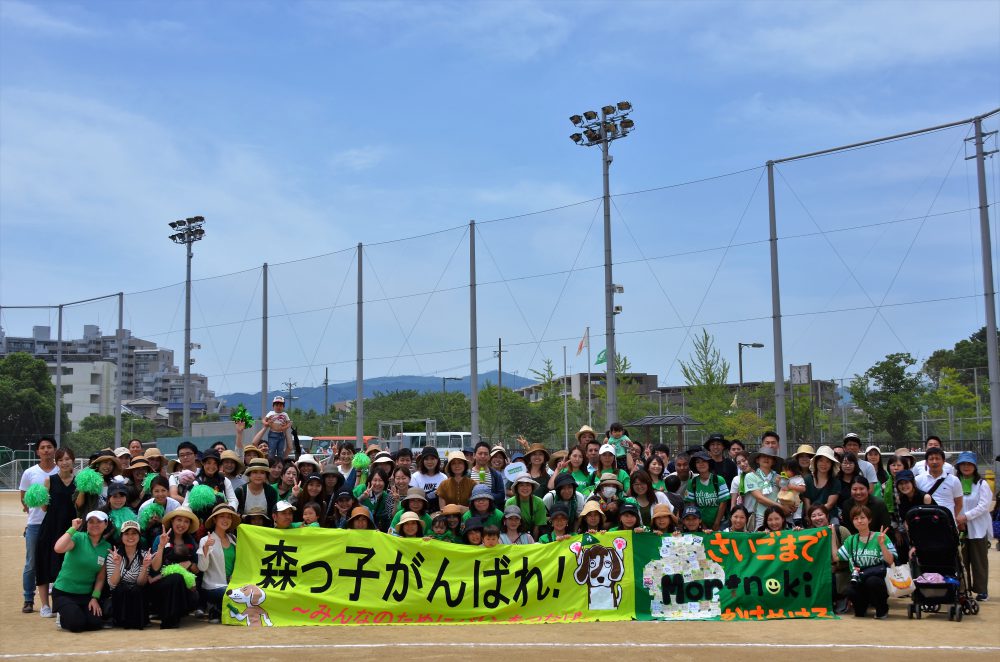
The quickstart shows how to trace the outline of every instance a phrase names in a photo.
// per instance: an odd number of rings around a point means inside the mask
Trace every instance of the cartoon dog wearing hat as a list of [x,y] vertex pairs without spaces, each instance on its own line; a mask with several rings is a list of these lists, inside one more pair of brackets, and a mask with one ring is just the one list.
[[262,609],[259,605],[267,598],[264,592],[258,585],[250,584],[228,592],[228,596],[234,603],[247,605],[245,609],[241,612],[236,611],[231,605],[229,611],[231,617],[241,622],[245,622],[248,627],[273,626],[266,610]]
[[573,578],[577,583],[588,587],[588,608],[592,610],[616,610],[622,600],[622,590],[619,584],[625,574],[623,552],[628,542],[623,538],[615,538],[611,547],[597,544],[585,547],[579,542],[572,543],[569,548],[577,557],[578,566]]

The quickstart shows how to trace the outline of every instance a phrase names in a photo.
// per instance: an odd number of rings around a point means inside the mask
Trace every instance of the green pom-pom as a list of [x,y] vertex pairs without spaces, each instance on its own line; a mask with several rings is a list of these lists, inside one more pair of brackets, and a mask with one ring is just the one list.
[[144,493],[151,493],[151,484],[158,474],[156,473],[148,473],[144,479],[142,488]]
[[80,472],[75,479],[75,485],[77,490],[82,493],[90,495],[97,495],[101,493],[105,486],[104,477],[99,473],[93,469],[88,467]]
[[252,428],[254,424],[254,420],[253,418],[243,404],[241,402],[232,413],[231,418],[234,422],[238,422],[242,421],[247,429]]
[[111,511],[109,514],[109,518],[114,527],[116,535],[120,532],[121,525],[125,522],[131,520],[137,520],[138,518],[135,512],[129,507],[125,507]]
[[169,564],[161,569],[161,576],[179,575],[182,577],[188,589],[194,588],[196,581],[195,575],[178,564]]
[[33,508],[45,506],[49,505],[50,499],[49,492],[43,484],[33,484],[25,491],[24,502],[29,508]]
[[159,504],[154,502],[141,511],[139,518],[140,525],[144,530],[148,528],[150,521],[155,517],[161,520],[165,513],[164,507]]
[[212,508],[216,503],[216,494],[213,489],[205,485],[197,485],[191,489],[187,496],[187,503],[193,511],[198,511],[207,508]]
[[359,471],[367,470],[371,463],[371,460],[366,453],[356,453],[352,461],[352,467]]

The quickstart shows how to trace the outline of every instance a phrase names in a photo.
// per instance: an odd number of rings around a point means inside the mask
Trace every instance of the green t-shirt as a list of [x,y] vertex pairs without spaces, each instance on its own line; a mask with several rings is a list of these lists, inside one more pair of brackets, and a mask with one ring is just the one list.
[[520,501],[517,496],[507,499],[505,506],[518,506],[521,510],[522,521],[531,526],[545,526],[548,521],[548,515],[547,510],[542,499],[536,496],[530,497],[530,501]]
[[225,570],[227,581],[232,575],[234,570],[236,557],[236,551],[235,544],[231,544],[223,548]]
[[630,441],[630,439],[625,435],[619,438],[611,437],[608,438],[607,442],[615,448],[615,453],[616,457],[621,457],[626,454],[625,441]]
[[466,522],[474,516],[478,516],[483,522],[483,526],[495,526],[499,528],[501,526],[503,514],[499,509],[494,509],[488,517],[484,518],[481,515],[475,514],[470,510],[465,512],[462,517],[462,523]]
[[[420,516],[423,523],[423,535],[430,535],[432,524],[432,519],[429,514],[423,512]],[[405,511],[401,510],[398,510],[391,523],[390,528],[390,533],[394,532],[398,534],[398,527],[399,521]]]
[[698,507],[701,514],[702,522],[707,526],[712,526],[722,504],[728,502],[730,495],[729,490],[724,477],[712,474],[709,479],[708,484],[703,484],[699,476],[693,476],[689,482],[685,499],[686,503],[692,503]]
[[[759,490],[762,496],[768,497],[772,502],[777,500],[777,491],[778,474],[772,470],[768,475],[763,474],[760,469],[756,469],[746,477],[745,486],[747,493]],[[763,523],[764,513],[768,506],[758,500],[755,504],[755,514],[758,525]]]
[[71,536],[75,546],[64,555],[63,562],[54,585],[55,588],[66,593],[81,595],[90,594],[93,590],[97,573],[103,571],[106,557],[111,548],[110,543],[101,539],[96,546],[91,544],[89,536],[86,532],[77,531]]
[[[879,534],[871,532],[867,541],[862,540],[857,533],[847,538],[838,550],[838,556],[852,566],[861,569],[876,566],[884,562],[878,540]],[[886,546],[893,558],[897,559],[897,553],[890,537],[886,538]]]

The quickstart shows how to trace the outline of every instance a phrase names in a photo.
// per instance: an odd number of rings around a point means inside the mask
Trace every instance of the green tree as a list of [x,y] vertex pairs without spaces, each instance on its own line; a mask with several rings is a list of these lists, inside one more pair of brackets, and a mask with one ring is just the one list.
[[[63,442],[71,448],[78,457],[85,457],[98,450],[114,447],[115,431],[114,415],[91,414],[81,421],[78,430],[64,436]],[[134,417],[128,414],[122,414],[122,443],[133,437],[148,441],[155,439],[157,435],[157,431],[155,422],[139,417]]]
[[[48,369],[44,360],[37,359],[26,353],[17,352],[0,358],[0,444],[16,449],[26,448],[28,443],[36,442],[42,434],[53,434],[55,426],[55,388],[48,373]],[[64,410],[61,423],[62,431],[71,429],[68,415]]]
[[876,432],[885,431],[894,442],[902,442],[915,436],[915,428],[911,420],[918,416],[921,400],[925,389],[919,373],[910,370],[917,362],[909,353],[892,353],[871,367],[862,375],[856,375],[849,385],[848,390],[855,402],[870,418],[866,426]]
[[680,361],[682,374],[687,385],[685,397],[687,413],[704,424],[704,430],[711,432],[724,430],[732,399],[728,386],[729,363],[721,356],[721,352],[715,347],[713,338],[703,329],[701,334],[694,339],[694,350],[688,361]]
[[[928,418],[935,419],[948,419],[952,420],[961,418],[974,419],[976,415],[976,400],[975,395],[969,387],[962,383],[960,373],[952,368],[944,367],[940,370],[936,388],[927,391],[924,398],[924,402],[927,407]],[[981,426],[971,424],[977,436],[989,431],[990,425],[987,416]]]
[[924,362],[922,370],[933,383],[938,384],[943,368],[950,368],[957,371],[957,379],[966,386],[972,386],[974,379],[972,368],[984,368],[988,365],[986,337],[986,327],[984,326],[966,339],[961,340],[954,345],[953,349],[938,349]]

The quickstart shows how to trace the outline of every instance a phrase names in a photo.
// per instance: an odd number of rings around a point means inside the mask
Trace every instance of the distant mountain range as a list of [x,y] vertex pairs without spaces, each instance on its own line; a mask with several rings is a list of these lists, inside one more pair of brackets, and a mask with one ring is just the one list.
[[[408,390],[415,390],[422,393],[431,392],[440,392],[442,388],[442,378],[421,376],[389,376],[364,379],[364,395],[369,398],[379,391],[383,393]],[[324,386],[300,387],[293,389],[294,402],[289,405],[297,409],[322,411],[324,403]],[[260,391],[253,393],[239,392],[217,396],[231,407],[243,403],[254,417],[260,417]],[[329,385],[329,404],[348,400],[354,400],[356,396],[356,381]],[[443,383],[448,392],[461,392],[468,396],[470,392],[470,377],[466,376],[456,380],[449,379]],[[503,372],[503,386],[510,388],[519,388],[535,384],[535,380]],[[478,383],[481,390],[488,384],[497,384],[497,370],[478,374]],[[268,393],[269,398],[279,395],[288,396],[288,391],[273,390]]]

